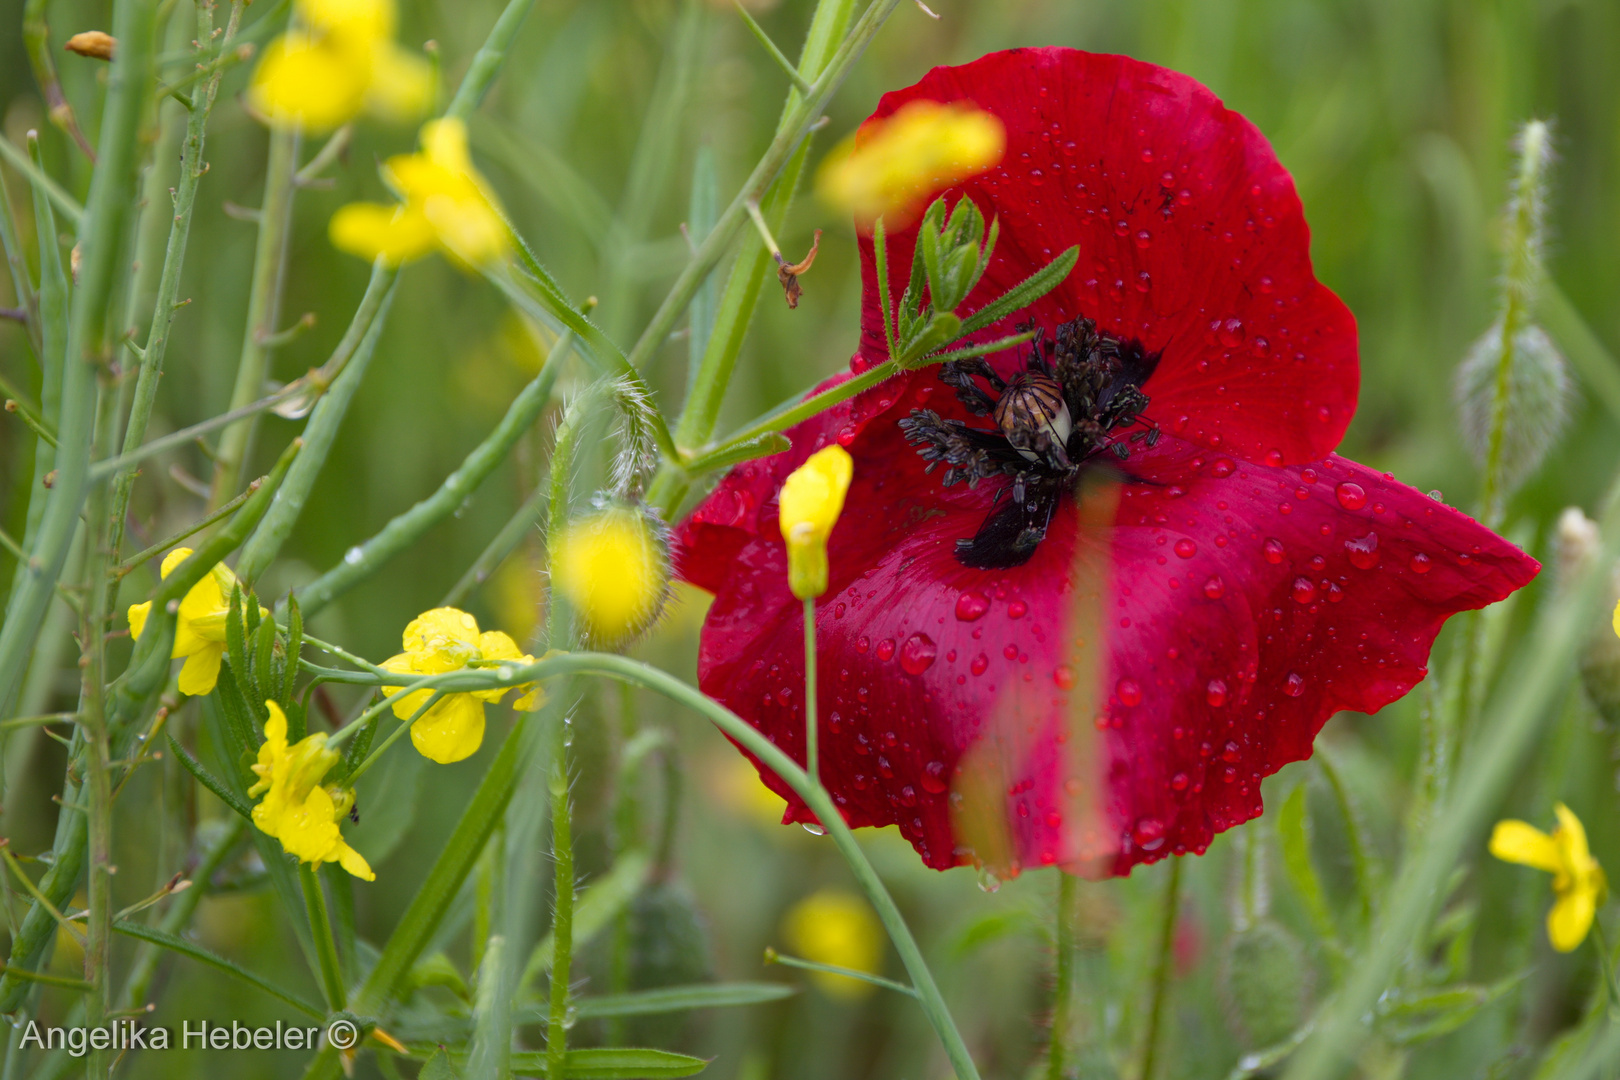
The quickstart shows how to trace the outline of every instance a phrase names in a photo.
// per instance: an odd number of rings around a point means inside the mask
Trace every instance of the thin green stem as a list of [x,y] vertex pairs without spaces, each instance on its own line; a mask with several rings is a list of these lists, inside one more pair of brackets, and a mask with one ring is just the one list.
[[89,471],[92,482],[99,482],[116,473],[125,473],[133,478],[135,467],[141,462],[175,448],[195,443],[204,435],[273,408],[299,394],[299,388],[290,386],[241,408],[220,414],[142,444],[117,456],[96,462]]
[[891,360],[899,356],[895,330],[895,313],[892,306],[888,261],[886,227],[881,214],[875,222],[873,234],[874,256],[874,269],[878,287],[881,313],[883,321],[887,355]]
[[857,969],[811,961],[780,953],[768,947],[765,956],[766,963],[831,974],[854,979],[897,992],[920,1001],[920,995],[913,987]]
[[536,525],[541,507],[548,501],[549,484],[542,481],[534,490],[452,587],[441,602],[440,606],[457,606],[474,590],[485,582],[489,577],[519,545]]
[[810,95],[814,88],[799,72],[752,17],[739,0],[734,0],[734,7],[748,29],[770,57],[787,76],[800,94]]
[[445,116],[466,120],[476,109],[494,80],[533,0],[509,0],[474,59],[446,110]]
[[[145,346],[140,352],[140,362],[123,441],[122,458],[126,463],[112,466],[117,469],[111,511],[110,558],[116,562],[120,556],[128,505],[136,476],[134,454],[144,442],[166,355],[188,241],[200,181],[207,169],[203,159],[207,125],[224,70],[218,67],[199,90],[188,118],[181,153],[179,180],[173,193],[174,212]],[[245,5],[241,0],[234,2],[221,39],[215,45],[212,4],[197,4],[195,36],[199,65],[207,66],[219,51],[230,48]]]
[[58,441],[45,424],[26,407],[26,403],[14,398],[8,398],[5,402],[5,411],[16,416],[43,442],[54,451],[58,446]]
[[553,944],[546,1037],[547,1080],[564,1080],[573,935],[575,881],[567,747],[568,717],[559,711],[552,740],[549,786],[552,804],[552,849],[554,873],[552,936]]
[[327,1003],[333,1010],[342,1010],[346,1005],[346,997],[337,950],[325,897],[320,881],[307,863],[299,862],[298,872],[308,919],[314,935],[322,984]]
[[804,622],[804,632],[806,727],[806,771],[813,784],[820,785],[819,754],[819,723],[817,694],[815,602],[814,597],[803,600]]
[[[276,330],[291,224],[300,137],[297,127],[275,127],[270,134],[264,198],[258,216],[258,236],[248,299],[246,324],[229,409],[238,410],[263,397],[272,347],[269,340]],[[227,427],[218,446],[210,502],[215,508],[233,497],[256,429],[256,416],[250,416]]]
[[1055,918],[1056,984],[1052,1008],[1052,1019],[1046,1071],[1048,1080],[1065,1080],[1066,1055],[1073,1002],[1075,974],[1074,922],[1076,918],[1077,878],[1059,869]]
[[1169,995],[1170,976],[1173,966],[1175,930],[1180,904],[1180,890],[1183,862],[1181,857],[1172,855],[1165,891],[1152,985],[1147,1028],[1143,1047],[1139,1080],[1153,1080],[1164,1011]]
[[[345,782],[351,786],[374,765],[391,746],[401,738],[442,699],[446,692],[441,690],[433,693],[421,707],[416,710],[408,720],[401,724],[379,745],[373,748],[348,776]],[[396,692],[362,716],[355,724],[345,726],[345,731],[356,730],[373,715],[380,714],[383,708],[404,697],[404,693]],[[329,746],[336,740],[329,740]]]
[[0,156],[46,193],[49,199],[68,222],[76,233],[81,230],[86,210],[41,168],[0,133]]
[[182,541],[231,515],[257,491],[262,480],[255,480],[242,493],[218,510],[200,519],[179,532],[153,545],[130,557],[109,572],[117,577],[123,577],[154,557],[176,546]]

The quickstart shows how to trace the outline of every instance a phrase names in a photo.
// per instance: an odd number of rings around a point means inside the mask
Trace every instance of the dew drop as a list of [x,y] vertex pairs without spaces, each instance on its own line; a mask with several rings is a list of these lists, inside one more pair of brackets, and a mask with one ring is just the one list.
[[1298,673],[1290,672],[1285,680],[1284,691],[1290,697],[1297,698],[1303,695],[1305,691],[1305,678]]
[[1367,496],[1365,491],[1360,485],[1347,481],[1339,484],[1336,489],[1336,497],[1341,506],[1348,510],[1359,510],[1365,506],[1367,501]]
[[1060,664],[1055,668],[1053,677],[1056,685],[1061,689],[1068,690],[1074,686],[1075,680],[1072,668],[1066,664]]
[[1295,602],[1302,605],[1309,604],[1316,598],[1317,590],[1316,584],[1308,578],[1302,576],[1295,579],[1292,586],[1291,594]]
[[347,550],[344,557],[344,562],[349,565],[357,565],[363,558],[363,553],[361,547],[355,546]]
[[1228,740],[1223,747],[1221,756],[1224,761],[1231,762],[1235,762],[1239,760],[1241,752],[1241,748],[1237,742],[1232,740]]
[[852,444],[856,437],[856,429],[851,425],[845,425],[838,433],[836,437],[838,444],[846,448]]
[[1427,574],[1432,568],[1432,560],[1425,554],[1420,552],[1413,555],[1410,561],[1410,569],[1417,574]]
[[920,782],[925,791],[932,794],[942,794],[947,790],[946,767],[942,762],[934,761],[926,764],[923,771]]
[[1147,230],[1139,230],[1135,236],[1135,240],[1136,246],[1140,249],[1146,249],[1152,244],[1152,234]]
[[1175,554],[1182,559],[1191,559],[1197,552],[1197,544],[1190,539],[1184,538],[1177,541],[1174,546]]
[[1172,790],[1179,792],[1186,790],[1189,783],[1189,779],[1185,772],[1177,772],[1172,777],[1170,783]]
[[1133,707],[1141,703],[1142,697],[1141,687],[1135,681],[1128,678],[1121,678],[1116,684],[1115,691],[1120,703],[1128,707]]
[[1284,455],[1280,449],[1273,448],[1267,451],[1264,457],[1264,461],[1267,466],[1275,468],[1280,467],[1284,464]]
[[987,670],[989,664],[989,660],[986,654],[980,652],[970,663],[970,670],[972,674],[976,676],[981,675]]
[[1378,548],[1378,537],[1376,532],[1369,532],[1365,537],[1347,539],[1344,543],[1350,563],[1359,569],[1369,570],[1377,566],[1380,560],[1380,554]]
[[1136,822],[1132,830],[1132,838],[1142,850],[1152,852],[1162,846],[1165,840],[1165,826],[1159,819],[1151,817],[1143,817]]
[[1236,318],[1230,318],[1221,322],[1217,329],[1217,336],[1221,344],[1228,348],[1235,348],[1242,345],[1246,337],[1246,332],[1242,321]]
[[1028,612],[1028,606],[1023,600],[1015,600],[1009,603],[1007,613],[1009,618],[1014,620],[1022,618]]
[[864,655],[870,650],[870,643],[869,638],[863,635],[858,638],[855,646],[858,654]]
[[1220,708],[1226,703],[1228,696],[1228,687],[1222,679],[1210,679],[1206,687],[1206,703],[1213,708]]
[[1236,467],[1235,463],[1231,458],[1220,457],[1213,462],[1210,469],[1211,475],[1216,478],[1224,478],[1232,475]]
[[979,619],[989,610],[990,602],[986,596],[977,592],[968,591],[960,594],[957,600],[955,608],[955,615],[958,620],[970,622]]
[[1263,545],[1263,551],[1266,561],[1274,566],[1284,561],[1285,552],[1283,544],[1277,538],[1268,538]]
[[907,674],[920,675],[934,663],[937,653],[937,648],[934,642],[925,634],[918,632],[907,638],[900,650],[900,666]]
[[1225,586],[1223,579],[1218,575],[1211,575],[1204,584],[1203,591],[1208,599],[1217,600],[1224,596]]
[[879,660],[887,661],[893,658],[896,649],[895,642],[891,639],[884,639],[877,644],[876,651],[876,655]]
[[822,836],[826,835],[826,829],[820,825],[810,822],[802,823],[803,830],[814,836]]
[[977,871],[977,884],[981,891],[993,894],[999,890],[1002,883],[1000,879],[993,871],[986,867],[980,866]]

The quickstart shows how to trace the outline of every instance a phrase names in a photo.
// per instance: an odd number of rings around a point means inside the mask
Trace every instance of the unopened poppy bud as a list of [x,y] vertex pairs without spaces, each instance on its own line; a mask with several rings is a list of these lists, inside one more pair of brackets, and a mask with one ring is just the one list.
[[64,48],[80,56],[108,61],[113,58],[116,41],[111,35],[99,30],[76,33],[66,41]]
[[621,643],[645,630],[656,618],[663,606],[669,576],[663,531],[637,509],[614,504],[569,523],[551,545],[551,576],[553,588],[565,597],[591,636],[611,645]]
[[788,551],[790,589],[796,597],[805,601],[822,595],[828,588],[827,542],[842,510],[853,472],[852,457],[835,443],[813,454],[784,481],[780,494],[779,526]]
[[1310,996],[1310,973],[1301,944],[1283,926],[1269,919],[1260,919],[1248,928],[1234,933],[1227,943],[1224,958],[1226,1003],[1229,1018],[1246,1047],[1252,1048],[1267,1047],[1283,1041],[1305,1020]]

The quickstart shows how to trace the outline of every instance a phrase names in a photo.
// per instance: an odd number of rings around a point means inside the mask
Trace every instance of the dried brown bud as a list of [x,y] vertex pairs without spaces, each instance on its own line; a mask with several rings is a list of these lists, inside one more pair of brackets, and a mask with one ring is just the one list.
[[787,263],[778,252],[777,256],[779,281],[783,289],[787,307],[795,310],[802,295],[802,288],[799,284],[798,277],[807,272],[812,266],[818,252],[821,229],[814,232],[812,247],[803,260],[791,264]]
[[99,30],[80,32],[69,38],[65,44],[65,49],[81,56],[108,61],[113,58],[116,41],[111,35]]

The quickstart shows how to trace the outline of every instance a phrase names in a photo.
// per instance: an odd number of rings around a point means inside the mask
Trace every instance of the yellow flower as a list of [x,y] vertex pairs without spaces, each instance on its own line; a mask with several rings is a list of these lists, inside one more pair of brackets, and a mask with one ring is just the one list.
[[1617,603],[1612,618],[1612,627],[1617,636],[1620,636],[1620,603]]
[[[191,696],[204,696],[214,690],[226,644],[226,626],[231,592],[238,582],[231,570],[218,563],[183,599],[179,607],[175,640],[171,654],[173,658],[186,658],[177,683],[181,692]],[[127,614],[133,637],[138,640],[142,634],[151,609],[151,600],[129,607]],[[166,579],[176,567],[191,556],[192,548],[176,548],[168,554],[161,565],[161,577]],[[270,611],[260,607],[261,617],[270,618]]]
[[886,119],[869,121],[831,152],[817,173],[817,191],[824,200],[854,215],[864,228],[884,216],[887,225],[896,228],[907,226],[933,195],[999,164],[1005,148],[1005,129],[998,118],[964,103],[950,104],[914,100]]
[[382,169],[384,180],[403,202],[393,205],[363,202],[343,206],[331,220],[329,231],[335,247],[368,260],[381,259],[393,266],[425,256],[437,247],[465,266],[474,267],[504,256],[508,245],[507,227],[496,197],[469,158],[465,123],[449,118],[428,122],[421,130],[421,153],[390,157]]
[[614,506],[595,511],[568,524],[550,547],[550,575],[553,588],[563,596],[585,624],[591,635],[609,644],[620,643],[647,628],[657,616],[664,602],[668,575],[663,541],[640,512],[626,507]]
[[1549,835],[1522,821],[1507,819],[1496,824],[1488,849],[1498,859],[1547,871],[1554,875],[1553,888],[1556,900],[1547,918],[1548,935],[1554,948],[1562,952],[1572,951],[1583,941],[1592,925],[1597,907],[1606,895],[1606,879],[1599,863],[1591,856],[1583,824],[1563,803],[1554,806],[1559,824]]
[[834,444],[812,454],[802,465],[787,477],[780,492],[780,528],[788,549],[790,588],[796,597],[806,601],[822,595],[828,587],[827,541],[842,509],[853,471],[852,458],[842,447]]
[[[435,608],[410,621],[403,635],[404,651],[379,665],[390,671],[410,675],[442,674],[472,667],[493,667],[499,662],[530,664],[535,658],[521,653],[512,638],[498,631],[480,633],[474,616],[454,608]],[[484,702],[499,702],[513,687],[493,690],[447,693],[411,726],[411,740],[419,752],[434,761],[445,765],[470,757],[481,745],[485,725]],[[408,721],[435,693],[429,688],[407,694],[392,705],[395,716]],[[512,703],[515,708],[531,711],[540,707],[545,697],[536,683],[516,688],[520,696]],[[402,688],[384,686],[383,692],[390,695]]]
[[[804,958],[820,963],[876,974],[882,957],[883,935],[877,919],[864,899],[851,893],[834,889],[824,889],[797,903],[785,916],[783,929],[790,948]],[[871,992],[874,984],[832,973],[818,972],[812,976],[820,987],[830,995],[847,998],[859,998]]]
[[299,125],[310,130],[330,130],[367,111],[390,120],[407,120],[424,114],[431,104],[434,90],[432,69],[423,58],[402,50],[392,41],[395,19],[393,0],[297,0],[295,26],[267,46],[248,89],[251,104],[274,125]]
[[326,747],[326,733],[311,734],[289,747],[287,717],[274,701],[265,701],[270,715],[264,726],[265,738],[252,769],[259,779],[248,791],[248,796],[265,796],[252,810],[253,823],[264,833],[279,840],[286,852],[317,867],[326,862],[336,862],[353,875],[369,881],[376,879],[366,860],[343,840],[338,823],[353,805],[353,792],[321,786],[320,782],[339,758],[338,752]]

